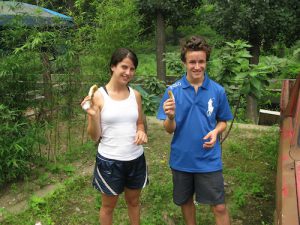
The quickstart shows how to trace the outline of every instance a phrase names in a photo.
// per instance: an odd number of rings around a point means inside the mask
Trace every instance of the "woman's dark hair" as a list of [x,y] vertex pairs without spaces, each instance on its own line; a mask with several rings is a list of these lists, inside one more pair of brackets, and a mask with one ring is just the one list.
[[209,61],[211,51],[211,47],[209,46],[204,38],[200,36],[191,36],[190,38],[185,41],[182,45],[181,50],[181,58],[182,62],[186,62],[186,53],[189,51],[202,51],[206,52],[206,61]]
[[138,59],[136,55],[132,50],[125,48],[119,48],[115,50],[111,57],[110,63],[109,65],[110,73],[112,73],[111,68],[112,66],[116,66],[119,63],[125,58],[128,57],[133,63],[136,69],[138,65]]

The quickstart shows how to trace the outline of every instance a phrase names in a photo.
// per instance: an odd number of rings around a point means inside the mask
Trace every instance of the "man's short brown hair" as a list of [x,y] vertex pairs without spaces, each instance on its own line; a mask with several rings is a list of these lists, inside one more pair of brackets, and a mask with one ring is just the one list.
[[186,53],[189,51],[202,51],[206,52],[206,61],[208,61],[210,56],[211,51],[211,47],[209,46],[204,38],[200,36],[192,36],[184,42],[181,48],[181,58],[182,62],[186,62]]

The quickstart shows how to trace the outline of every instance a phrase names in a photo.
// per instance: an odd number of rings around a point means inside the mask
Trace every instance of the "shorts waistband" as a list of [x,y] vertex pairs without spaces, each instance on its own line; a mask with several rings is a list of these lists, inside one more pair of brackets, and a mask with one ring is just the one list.
[[143,152],[139,157],[138,157],[135,159],[127,161],[118,160],[109,158],[107,158],[102,155],[98,152],[97,153],[96,157],[101,160],[107,161],[122,162],[133,162],[138,160],[145,155],[144,154]]

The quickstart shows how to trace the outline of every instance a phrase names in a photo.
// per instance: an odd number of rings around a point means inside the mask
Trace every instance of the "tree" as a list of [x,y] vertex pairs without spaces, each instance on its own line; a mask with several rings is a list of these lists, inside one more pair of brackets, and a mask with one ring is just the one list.
[[141,19],[141,17],[138,12],[135,2],[130,0],[106,0],[96,5],[96,18],[94,18],[94,27],[92,27],[92,33],[90,51],[92,55],[96,55],[94,64],[97,65],[96,70],[96,74],[102,73],[102,76],[105,75],[107,81],[107,74],[109,74],[109,69],[107,63],[112,53],[116,48],[123,47],[133,48],[139,39],[141,31],[139,24]]
[[[250,59],[250,64],[258,64],[261,48],[268,49],[276,42],[284,43],[289,46],[293,44],[299,38],[300,30],[300,20],[299,16],[300,5],[299,1],[295,0],[284,1],[280,0],[227,0],[211,0],[206,3],[214,3],[214,9],[209,16],[206,15],[202,18],[205,19],[219,32],[229,39],[243,39],[249,42],[250,46],[250,53],[252,56]],[[257,107],[256,98],[249,94],[247,104],[247,117],[255,123],[257,120]]]
[[185,23],[187,18],[193,18],[194,12],[193,10],[195,6],[200,4],[200,1],[190,0],[167,0],[163,1],[155,0],[139,0],[138,3],[141,14],[144,16],[144,21],[146,21],[147,26],[150,26],[149,20],[150,21],[156,20],[156,50],[157,72],[157,77],[161,80],[166,81],[166,64],[164,59],[166,42],[166,38],[165,29],[167,25],[171,25],[175,33],[177,27],[180,25]]

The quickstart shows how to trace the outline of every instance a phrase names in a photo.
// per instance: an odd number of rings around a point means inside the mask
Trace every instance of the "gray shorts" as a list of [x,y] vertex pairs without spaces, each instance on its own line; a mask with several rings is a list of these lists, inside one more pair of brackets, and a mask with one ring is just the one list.
[[195,198],[196,202],[205,204],[214,205],[223,204],[225,203],[224,182],[222,171],[211,172],[205,173],[192,173],[180,171],[172,169],[173,179],[173,200],[176,205],[184,205],[195,193]]

